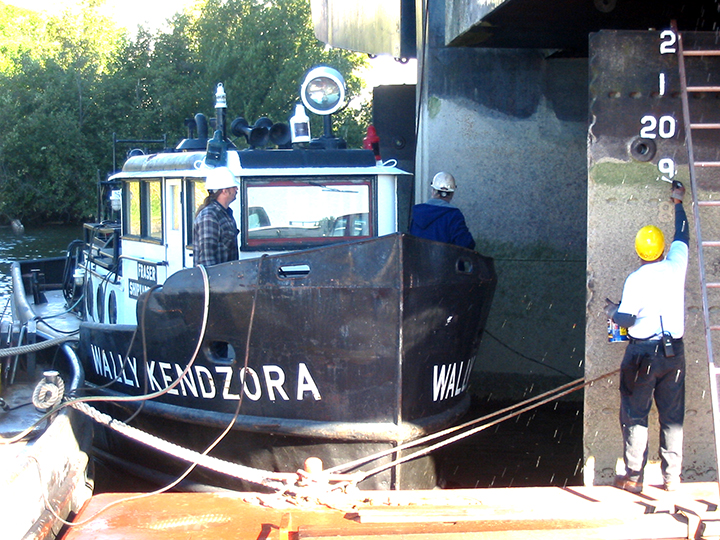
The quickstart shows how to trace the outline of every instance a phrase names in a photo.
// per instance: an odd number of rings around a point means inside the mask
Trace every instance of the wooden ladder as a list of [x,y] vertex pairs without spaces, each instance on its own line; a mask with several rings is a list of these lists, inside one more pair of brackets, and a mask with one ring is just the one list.
[[[708,297],[708,291],[720,290],[720,282],[708,282],[706,275],[706,266],[705,255],[712,252],[716,261],[720,253],[720,240],[703,240],[701,222],[720,224],[720,214],[716,213],[720,205],[720,200],[709,200],[703,186],[709,185],[712,176],[720,174],[720,161],[711,159],[703,160],[696,160],[693,142],[693,134],[704,137],[716,134],[720,142],[720,121],[711,122],[696,113],[694,118],[689,96],[700,97],[699,94],[712,95],[720,105],[720,85],[689,84],[688,71],[693,72],[690,80],[697,79],[698,72],[707,75],[704,82],[710,80],[710,72],[708,68],[708,59],[712,65],[712,57],[720,57],[720,47],[715,41],[716,48],[693,48],[685,51],[682,35],[673,20],[672,29],[677,37],[678,53],[678,65],[681,90],[682,109],[692,197],[700,283],[701,287],[703,320],[708,361],[715,441],[717,469],[720,475],[720,404],[718,392],[720,369],[715,363],[713,342],[720,343],[720,324],[711,322],[711,310]],[[714,62],[714,66],[720,66],[720,58]]]

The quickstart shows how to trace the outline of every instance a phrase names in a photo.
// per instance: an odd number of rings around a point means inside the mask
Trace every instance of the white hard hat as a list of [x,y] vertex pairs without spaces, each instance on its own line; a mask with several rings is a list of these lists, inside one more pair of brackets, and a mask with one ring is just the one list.
[[205,188],[209,191],[219,190],[224,188],[239,187],[239,184],[235,176],[228,167],[215,167],[209,171],[206,179]]
[[438,191],[449,192],[454,192],[456,189],[456,183],[454,177],[450,174],[446,172],[438,172],[434,177],[431,184],[432,188]]

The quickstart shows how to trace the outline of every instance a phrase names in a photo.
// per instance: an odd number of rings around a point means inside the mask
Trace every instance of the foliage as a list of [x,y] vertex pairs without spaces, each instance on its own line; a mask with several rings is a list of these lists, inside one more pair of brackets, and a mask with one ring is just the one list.
[[15,61],[24,54],[38,54],[40,50],[34,45],[41,40],[43,22],[40,16],[34,12],[8,5],[0,11],[0,72],[7,73],[14,71],[16,65]]
[[[54,17],[0,4],[0,100],[4,113],[0,119],[0,214],[30,222],[51,220],[78,221],[94,213],[97,181],[113,170],[112,142],[114,134],[118,139],[160,139],[166,134],[169,146],[186,136],[185,121],[199,112],[214,117],[214,94],[217,83],[224,83],[228,99],[228,121],[242,115],[252,124],[263,115],[276,122],[286,122],[293,112],[304,74],[318,64],[332,65],[345,76],[350,97],[360,93],[362,82],[353,72],[365,62],[358,54],[327,48],[313,36],[308,0],[200,0],[190,9],[173,17],[167,30],[154,32],[142,28],[132,38],[100,14],[104,0],[78,0],[78,4]],[[334,130],[352,146],[359,147],[371,114],[369,103],[358,109],[348,108],[334,115]],[[311,118],[313,134],[322,133],[322,118]],[[126,149],[118,147],[118,165]]]
[[[89,214],[95,204],[93,200],[97,181],[97,159],[100,153],[95,112],[94,89],[100,77],[107,73],[108,49],[113,48],[122,35],[119,31],[113,32],[111,23],[98,14],[94,5],[88,5],[79,14],[69,11],[59,16],[42,19],[20,13],[12,8],[8,12],[35,23],[31,25],[32,35],[37,41],[32,48],[18,46],[13,53],[9,47],[4,49],[12,60],[12,66],[0,72],[0,99],[4,113],[0,119],[0,213],[32,222],[43,219],[69,221]],[[0,19],[6,34],[12,34],[9,27],[18,23],[17,18],[7,17]]]

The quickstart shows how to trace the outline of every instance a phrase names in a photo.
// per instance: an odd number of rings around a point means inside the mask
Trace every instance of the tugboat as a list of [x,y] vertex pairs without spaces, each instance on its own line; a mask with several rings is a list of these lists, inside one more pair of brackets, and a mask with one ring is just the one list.
[[[186,138],[170,151],[129,156],[121,171],[102,184],[102,203],[110,219],[84,225],[85,240],[70,246],[63,287],[68,305],[76,306],[81,319],[76,353],[85,371],[85,395],[97,396],[93,407],[156,438],[231,463],[277,472],[296,472],[312,456],[330,468],[403,443],[452,425],[469,407],[467,386],[497,281],[492,260],[468,249],[414,237],[398,230],[411,211],[397,201],[411,199],[412,176],[390,163],[381,163],[371,150],[351,149],[332,133],[331,115],[344,105],[345,87],[341,73],[322,65],[310,71],[301,86],[302,103],[288,126],[262,118],[253,125],[239,117],[228,128],[233,136],[246,139],[250,148],[238,149],[226,134],[226,95],[221,83],[216,88],[216,117],[211,138],[206,117],[197,114]],[[193,264],[193,218],[206,193],[205,180],[217,166],[231,169],[240,190],[231,206],[239,232],[239,260],[207,267]],[[187,459],[166,453],[106,426],[96,432],[94,444],[100,459],[157,483],[180,476],[188,467]],[[437,480],[431,455],[394,466],[361,482],[363,489],[410,489],[435,487]],[[192,470],[182,489],[258,489],[243,479],[201,466]],[[305,110],[324,116],[324,135],[311,140]]]

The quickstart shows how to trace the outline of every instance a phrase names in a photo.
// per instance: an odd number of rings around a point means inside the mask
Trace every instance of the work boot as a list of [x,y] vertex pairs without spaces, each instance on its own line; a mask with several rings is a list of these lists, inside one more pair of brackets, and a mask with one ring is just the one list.
[[615,487],[622,489],[629,492],[637,494],[642,492],[643,486],[642,482],[632,480],[626,476],[617,476],[614,483]]
[[663,488],[664,490],[669,492],[676,491],[677,487],[680,482],[679,481],[671,480],[665,480],[664,483]]

